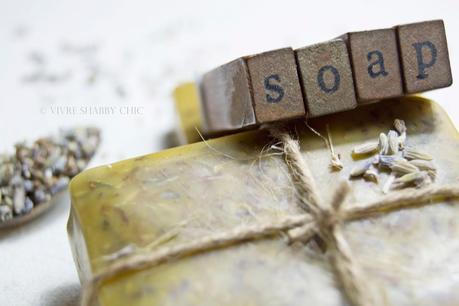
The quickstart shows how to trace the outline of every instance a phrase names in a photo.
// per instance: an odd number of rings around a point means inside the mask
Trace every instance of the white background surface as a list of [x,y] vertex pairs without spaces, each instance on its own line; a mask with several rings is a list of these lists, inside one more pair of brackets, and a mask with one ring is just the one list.
[[[289,46],[296,48],[335,37],[347,31],[387,27],[402,23],[441,18],[446,22],[453,77],[458,80],[459,66],[459,24],[457,0],[417,1],[240,1],[126,1],[0,0],[0,152],[11,151],[15,142],[54,133],[61,127],[79,124],[93,124],[103,129],[103,144],[91,165],[98,165],[159,150],[167,146],[167,136],[174,126],[174,110],[172,106],[171,92],[177,83],[195,78],[200,73],[239,56]],[[0,306],[21,305],[78,306],[79,283],[69,246],[65,226],[68,215],[69,199],[65,194],[54,209],[41,218],[17,230],[0,233]],[[459,123],[458,85],[425,94],[437,100],[448,112],[455,123]],[[82,108],[96,105],[114,108],[113,114],[83,114]],[[58,106],[77,109],[77,114],[55,114]],[[141,114],[122,114],[126,105],[134,106]]]

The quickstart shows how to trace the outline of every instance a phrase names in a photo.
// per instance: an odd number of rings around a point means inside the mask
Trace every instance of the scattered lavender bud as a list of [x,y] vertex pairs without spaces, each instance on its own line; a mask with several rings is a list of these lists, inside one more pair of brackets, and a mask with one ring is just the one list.
[[29,145],[25,143],[19,143],[15,145],[15,153],[12,155],[0,154],[0,223],[10,220],[33,211],[35,207],[51,200],[52,196],[67,187],[70,179],[84,169],[96,151],[100,141],[100,133],[98,129],[92,128],[70,129],[60,133],[57,137],[41,138]]

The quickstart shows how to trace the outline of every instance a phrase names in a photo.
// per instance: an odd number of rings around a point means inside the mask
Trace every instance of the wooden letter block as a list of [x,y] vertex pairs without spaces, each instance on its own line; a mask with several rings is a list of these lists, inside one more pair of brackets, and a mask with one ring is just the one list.
[[245,58],[247,63],[252,84],[253,102],[257,123],[265,123],[297,118],[305,115],[305,109],[293,50],[290,48],[285,48],[250,56]]
[[409,94],[439,88],[450,86],[452,83],[452,78],[445,31],[444,25],[442,20],[429,21],[398,26],[397,28],[403,71],[405,92]]
[[299,67],[302,85],[308,110],[308,117],[315,117],[351,109],[357,106],[352,75],[348,53],[344,40],[335,40],[302,48],[295,51]]
[[349,33],[344,36],[347,43],[350,55],[355,84],[357,100],[360,103],[403,95],[403,90],[400,63],[398,52],[396,32],[394,29],[379,29],[381,30],[366,31]]
[[203,115],[203,127],[205,132],[218,133],[239,129],[256,124],[254,113],[250,86],[250,82],[246,64],[243,59],[238,59],[217,68],[205,74],[202,79],[200,86],[201,100]]

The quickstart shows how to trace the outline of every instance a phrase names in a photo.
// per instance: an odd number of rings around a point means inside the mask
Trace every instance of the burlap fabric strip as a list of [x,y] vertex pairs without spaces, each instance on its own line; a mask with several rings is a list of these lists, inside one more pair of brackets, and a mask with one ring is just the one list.
[[459,197],[459,183],[440,186],[432,185],[419,189],[406,189],[399,191],[395,191],[373,202],[354,205],[350,208],[345,208],[342,204],[345,200],[350,188],[349,184],[344,181],[340,183],[330,203],[324,203],[317,191],[316,184],[308,165],[306,158],[301,153],[299,143],[288,132],[278,129],[271,129],[271,135],[282,143],[284,151],[284,158],[295,186],[298,202],[305,214],[283,217],[267,222],[237,227],[232,230],[203,237],[196,240],[171,246],[160,247],[141,254],[135,254],[120,258],[103,271],[95,275],[84,285],[81,306],[96,306],[96,292],[103,282],[121,273],[136,271],[156,266],[171,260],[176,260],[221,248],[259,239],[269,239],[278,234],[286,233],[289,238],[286,247],[291,243],[296,241],[307,242],[317,235],[324,241],[327,247],[327,254],[343,292],[351,304],[356,306],[379,305],[388,305],[379,289],[373,287],[365,281],[363,273],[359,265],[354,259],[352,252],[343,234],[342,225],[346,221],[370,218],[376,215],[419,205],[433,205],[443,198]]

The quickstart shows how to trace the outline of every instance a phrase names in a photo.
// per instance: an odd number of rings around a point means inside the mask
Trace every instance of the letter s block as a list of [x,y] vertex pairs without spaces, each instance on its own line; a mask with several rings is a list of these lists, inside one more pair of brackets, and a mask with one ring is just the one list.
[[285,48],[245,57],[247,64],[251,81],[253,97],[253,102],[256,119],[258,124],[273,122],[305,116],[305,108],[300,85],[293,49],[289,48]]
[[340,39],[331,41],[310,46],[295,50],[298,65],[308,111],[308,117],[315,117],[333,113],[352,109],[357,106],[351,69],[348,52],[344,41]]
[[203,114],[203,127],[206,134],[222,134],[243,129],[265,123],[275,122],[305,116],[305,108],[293,50],[290,47],[250,56],[243,57],[221,66],[205,74],[202,79],[200,85],[201,102]]
[[347,33],[343,37],[346,41],[351,58],[351,63],[354,76],[357,100],[361,103],[387,98],[395,97],[403,95],[403,89],[400,62],[398,51],[396,31],[393,29],[379,29],[377,30]]
[[436,20],[397,26],[397,30],[400,49],[402,66],[404,78],[405,93],[409,94],[438,88],[447,87],[452,84],[452,78],[444,24],[442,20]]

